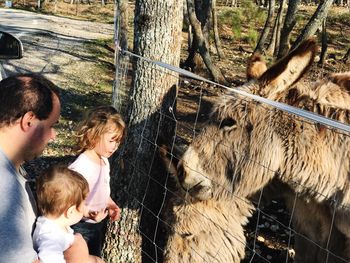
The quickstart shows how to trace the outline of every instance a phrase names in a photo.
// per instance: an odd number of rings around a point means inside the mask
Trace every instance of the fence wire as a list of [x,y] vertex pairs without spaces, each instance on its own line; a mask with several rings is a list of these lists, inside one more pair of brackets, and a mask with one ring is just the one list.
[[[234,194],[235,176],[240,173],[234,169],[232,183],[230,187],[210,177],[212,184],[232,194],[234,202],[254,202],[254,212],[248,224],[240,223],[244,227],[245,233],[242,240],[237,236],[232,236],[232,225],[222,225],[214,220],[193,203],[194,220],[206,222],[219,232],[226,233],[216,251],[211,251],[216,261],[201,250],[201,246],[196,243],[190,243],[192,256],[202,262],[226,262],[219,259],[225,258],[227,240],[234,240],[242,244],[245,248],[245,255],[241,262],[293,262],[301,259],[319,262],[348,262],[345,252],[346,237],[334,225],[338,215],[336,211],[341,205],[337,197],[343,193],[338,189],[330,189],[338,194],[331,200],[324,202],[330,193],[311,191],[307,188],[308,177],[303,181],[294,180],[298,174],[292,174],[282,175],[288,178],[288,184],[305,193],[312,198],[306,198],[292,191],[288,186],[273,182],[261,189],[249,200]],[[159,62],[140,57],[128,51],[121,51],[119,55],[120,61],[117,71],[114,94],[114,104],[118,106],[119,98],[127,95],[127,90],[131,88],[131,60],[142,59],[153,66],[155,70],[175,76],[179,76],[179,94],[177,100],[177,111],[172,118],[158,110],[157,114],[165,118],[171,118],[176,124],[176,136],[174,143],[188,146],[201,131],[209,118],[209,109],[217,100],[218,95],[225,96],[228,90],[239,95],[235,98],[242,104],[253,105],[257,108],[256,112],[268,113],[267,125],[272,125],[276,118],[281,115],[287,118],[295,120],[300,124],[302,137],[303,130],[317,128],[324,133],[337,133],[339,137],[346,144],[349,140],[350,125],[343,123],[313,113],[243,92],[237,89],[228,88],[178,68]],[[184,234],[177,231],[178,222],[168,219],[168,215],[171,211],[174,200],[182,200],[183,204],[188,204],[187,196],[180,193],[179,189],[168,187],[150,176],[150,170],[139,171],[135,165],[135,172],[148,177],[148,181],[144,197],[137,201],[144,211],[152,214],[157,226],[153,236],[141,234],[155,246],[156,256],[148,255],[151,262],[159,262],[159,253],[174,254],[179,253],[178,248],[166,247],[165,251],[157,242],[159,226],[165,224],[166,235],[175,236]],[[164,188],[165,195],[161,202],[159,211],[154,212],[145,205],[145,198],[150,182]],[[235,155],[243,161],[252,163],[268,173],[274,174],[278,177],[282,176],[281,171],[272,169],[269,164],[263,163],[244,152],[237,151]],[[148,144],[154,146],[153,158],[150,163],[154,163],[154,156],[158,153],[160,146],[156,144],[154,139],[148,138],[145,133],[141,133],[139,147]],[[339,162],[332,162],[340,167],[334,167],[334,171],[340,171],[344,163],[348,163],[347,155],[342,157]],[[168,153],[173,161],[182,159],[173,149],[173,144]],[[222,146],[231,149],[231,145],[226,142],[218,141]],[[135,160],[127,160],[128,164],[132,166],[139,156],[135,156]],[[309,142],[305,136],[305,143],[311,145],[317,141]],[[334,175],[333,182],[337,185],[338,176]],[[289,133],[291,130],[285,130],[280,133]],[[320,185],[328,183],[319,181]],[[166,181],[171,180],[169,174]],[[229,218],[229,213],[223,216]],[[237,136],[238,142],[242,137]],[[301,219],[309,221],[300,222]],[[135,199],[134,195],[129,197]]]

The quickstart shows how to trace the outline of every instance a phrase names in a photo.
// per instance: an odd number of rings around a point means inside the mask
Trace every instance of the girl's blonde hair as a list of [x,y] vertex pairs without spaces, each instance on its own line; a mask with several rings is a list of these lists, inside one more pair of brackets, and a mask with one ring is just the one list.
[[114,107],[110,106],[100,106],[93,109],[88,113],[86,117],[79,125],[76,133],[77,145],[77,149],[78,153],[82,153],[86,150],[94,148],[98,141],[104,133],[108,132],[112,124],[116,126],[116,135],[114,139],[118,142],[121,142],[124,138],[126,134],[126,125],[121,116]]
[[44,171],[36,180],[36,187],[38,207],[41,214],[42,215],[60,216],[69,209],[68,208],[75,205],[78,208],[88,195],[89,191],[89,186],[87,181],[82,175],[75,171],[71,170],[65,166],[59,165],[57,166],[53,166]]

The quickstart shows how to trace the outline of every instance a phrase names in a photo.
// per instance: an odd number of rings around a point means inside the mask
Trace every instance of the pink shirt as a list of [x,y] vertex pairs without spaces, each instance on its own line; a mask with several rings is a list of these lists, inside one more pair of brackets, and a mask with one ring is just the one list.
[[86,205],[90,211],[100,211],[106,208],[107,202],[109,198],[110,194],[110,167],[108,159],[102,156],[101,164],[98,164],[93,161],[86,155],[83,153],[78,156],[78,158],[68,167],[71,169],[78,172],[85,177],[88,182],[90,191],[86,201]]

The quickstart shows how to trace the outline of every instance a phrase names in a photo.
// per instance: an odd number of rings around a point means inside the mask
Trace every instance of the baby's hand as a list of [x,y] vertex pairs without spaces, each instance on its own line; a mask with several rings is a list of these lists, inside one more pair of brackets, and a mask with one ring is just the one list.
[[107,217],[108,213],[108,210],[104,209],[100,211],[89,211],[89,218],[90,218],[97,222],[100,222]]

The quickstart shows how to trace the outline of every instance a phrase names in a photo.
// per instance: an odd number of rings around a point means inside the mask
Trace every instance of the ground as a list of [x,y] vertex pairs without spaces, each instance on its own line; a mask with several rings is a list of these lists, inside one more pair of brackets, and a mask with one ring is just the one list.
[[[63,92],[63,116],[62,121],[58,128],[59,134],[57,141],[49,146],[42,157],[26,164],[26,167],[32,175],[36,175],[44,168],[54,163],[61,162],[69,162],[74,158],[72,132],[77,121],[86,109],[98,104],[110,103],[114,75],[113,68],[113,48],[111,27],[110,23],[107,31],[110,39],[104,40],[83,35],[85,39],[81,41],[69,39],[51,42],[53,27],[44,33],[36,32],[33,39],[28,35],[21,36],[25,46],[25,52],[33,57],[37,56],[39,47],[56,49],[56,53],[47,53],[51,56],[42,55],[41,59],[49,63],[44,64],[45,73],[59,83]],[[272,219],[276,218],[285,225],[289,225],[289,215],[281,202],[277,200],[252,218],[247,229],[248,247],[258,253],[269,262],[286,262],[286,255],[288,255],[288,262],[292,262],[293,252],[291,248],[294,238]],[[181,79],[180,84],[177,111],[177,117],[180,124],[178,143],[188,143],[208,118],[211,106],[217,97],[224,89],[200,82],[187,79]],[[349,11],[345,8],[333,8],[328,20],[329,46],[328,58],[324,65],[320,66],[315,63],[307,77],[308,81],[314,81],[328,73],[350,70],[350,66],[340,60],[350,46],[350,18],[340,19],[339,16]],[[249,41],[232,33],[232,25],[223,22],[220,27],[222,46],[224,56],[220,61],[214,53],[214,62],[222,71],[233,88],[245,82],[245,73],[246,61],[253,49]],[[12,72],[22,72],[28,70],[34,65],[38,66],[39,61],[28,64],[21,62],[11,64],[14,68],[7,68]],[[83,6],[60,5],[58,8],[63,16],[65,10],[71,10],[70,16],[76,16],[74,12]],[[186,32],[184,32],[182,59],[186,59]],[[311,14],[316,7],[304,7],[299,14],[306,13]],[[210,79],[206,69],[202,68],[195,73]],[[219,7],[219,14],[224,20],[227,8]],[[60,22],[55,27],[71,29],[66,23]],[[102,27],[96,26],[92,28],[87,27],[88,31],[98,31]],[[261,258],[255,256],[251,262],[264,262]],[[70,33],[64,32],[63,36],[67,35],[77,37],[77,33]],[[253,255],[252,250],[247,249],[247,258]],[[92,19],[84,14],[79,19]],[[82,21],[76,20],[75,25],[80,27]],[[94,16],[94,20],[101,21],[101,16]],[[243,27],[242,35],[248,31],[247,27]],[[57,46],[59,46],[62,53],[57,53]]]

